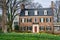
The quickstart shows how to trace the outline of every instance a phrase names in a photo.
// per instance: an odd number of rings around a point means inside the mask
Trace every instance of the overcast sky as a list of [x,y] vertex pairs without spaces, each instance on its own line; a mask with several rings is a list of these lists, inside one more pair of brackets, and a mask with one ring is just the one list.
[[57,0],[34,0],[34,2],[38,2],[38,3],[42,4],[43,7],[49,7],[51,3],[51,1],[55,1],[54,2]]
[[[54,2],[57,0],[34,0],[34,2],[38,2],[39,3],[44,7],[49,7],[51,3],[51,1],[55,1]],[[1,9],[0,11],[0,15],[2,13]]]

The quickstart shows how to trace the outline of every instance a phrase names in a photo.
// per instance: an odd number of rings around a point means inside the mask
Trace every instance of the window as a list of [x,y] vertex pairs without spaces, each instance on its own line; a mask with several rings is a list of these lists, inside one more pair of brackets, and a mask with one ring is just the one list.
[[28,26],[27,29],[29,31],[33,30],[32,29],[32,26]]
[[37,18],[34,18],[34,23],[37,23],[38,22]]
[[26,27],[20,27],[21,32],[22,31],[25,31],[26,29]]
[[49,27],[48,25],[46,28],[47,31],[50,31],[51,29],[50,25]]
[[44,18],[40,18],[40,22],[45,22],[45,19]]
[[28,15],[28,11],[25,11],[25,15]]
[[47,10],[44,10],[44,15],[47,15]]
[[28,18],[27,21],[28,22],[32,22],[32,18]]
[[38,13],[36,9],[34,12],[34,15],[38,15]]
[[22,18],[22,23],[24,23],[24,18]]
[[18,22],[14,22],[14,25],[18,25]]
[[20,19],[22,23],[26,22],[26,18],[20,18]]
[[46,18],[46,22],[51,22],[51,18]]
[[20,18],[20,22],[22,22],[22,18]]
[[43,31],[45,30],[44,26],[40,26],[39,28],[42,32]]
[[55,28],[54,26],[54,31],[60,31],[60,26],[56,26]]
[[26,18],[24,18],[24,22],[26,22]]

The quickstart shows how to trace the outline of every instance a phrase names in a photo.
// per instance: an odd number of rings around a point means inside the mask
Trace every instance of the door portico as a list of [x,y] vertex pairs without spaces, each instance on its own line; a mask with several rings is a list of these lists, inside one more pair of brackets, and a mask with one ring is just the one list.
[[35,33],[39,33],[39,25],[37,24],[33,24],[33,28],[32,32]]

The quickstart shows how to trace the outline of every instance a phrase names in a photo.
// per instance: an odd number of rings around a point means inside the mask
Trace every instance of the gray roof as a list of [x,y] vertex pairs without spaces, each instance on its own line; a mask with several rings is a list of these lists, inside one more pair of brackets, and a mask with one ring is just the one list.
[[[25,10],[29,11],[28,12],[28,16],[35,16],[34,13],[35,10],[39,11],[38,12],[38,15],[36,16],[53,16],[52,8],[42,8],[38,9],[30,9],[21,10],[20,16],[25,16]],[[48,14],[47,12],[47,15],[44,15],[44,10],[47,10]]]

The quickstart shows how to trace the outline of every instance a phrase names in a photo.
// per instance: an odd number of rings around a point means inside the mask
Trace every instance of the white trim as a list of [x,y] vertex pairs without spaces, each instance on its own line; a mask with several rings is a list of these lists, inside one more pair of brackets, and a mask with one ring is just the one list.
[[41,18],[41,22],[44,22],[44,18]]
[[34,15],[38,15],[37,10],[35,10],[34,13]]
[[22,18],[22,23],[24,23],[24,18]]
[[47,10],[44,10],[44,15],[47,15]]
[[26,15],[28,15],[28,11],[26,9],[25,14]]

